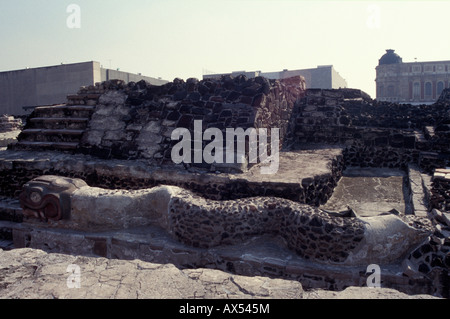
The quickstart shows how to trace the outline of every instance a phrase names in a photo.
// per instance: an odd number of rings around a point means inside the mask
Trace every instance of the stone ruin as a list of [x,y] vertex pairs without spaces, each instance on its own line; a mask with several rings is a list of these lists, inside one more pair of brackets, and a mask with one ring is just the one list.
[[[305,288],[343,289],[349,286],[364,286],[368,277],[367,267],[374,263],[381,267],[381,285],[411,294],[426,293],[448,298],[450,294],[450,181],[450,89],[445,90],[436,104],[413,106],[374,101],[362,91],[354,89],[323,90],[306,88],[302,76],[280,80],[225,76],[217,80],[177,79],[162,86],[113,80],[82,88],[63,105],[37,107],[28,118],[16,141],[0,152],[0,237],[5,249],[28,247],[54,252],[122,259],[137,259],[159,263],[171,263],[181,268],[215,268],[243,275],[259,275],[300,281]],[[249,140],[246,145],[243,163],[174,163],[171,157],[172,149],[176,143],[171,137],[176,128],[185,128],[193,134],[196,121],[201,121],[203,130],[214,127],[224,132],[228,128],[279,128],[279,171],[271,175],[260,174],[260,164],[249,161]],[[396,186],[401,193],[403,208],[385,209],[373,204],[375,213],[349,207],[347,198],[339,199],[341,206],[331,206],[338,193],[337,189],[355,168],[372,172],[399,172],[400,182]]]
[[0,148],[6,147],[10,144],[17,142],[17,137],[20,133],[23,126],[22,119],[20,118],[15,118],[14,116],[2,115],[0,118]]

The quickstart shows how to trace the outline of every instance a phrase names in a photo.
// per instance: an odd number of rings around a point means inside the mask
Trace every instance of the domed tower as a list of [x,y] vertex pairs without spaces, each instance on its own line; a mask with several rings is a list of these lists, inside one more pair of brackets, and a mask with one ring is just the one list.
[[403,62],[401,57],[397,54],[396,55],[395,50],[389,49],[387,49],[385,54],[379,59],[379,65],[397,64]]
[[376,69],[376,93],[378,101],[385,101],[398,102],[403,99],[401,97],[402,88],[400,86],[399,76],[401,72],[401,66],[403,62],[402,58],[392,49],[387,49],[385,54],[379,59],[379,63]]

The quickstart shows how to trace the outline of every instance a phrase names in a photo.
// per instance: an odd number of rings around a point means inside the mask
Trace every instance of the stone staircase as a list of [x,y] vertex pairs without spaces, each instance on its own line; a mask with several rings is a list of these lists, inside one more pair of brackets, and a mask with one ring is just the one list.
[[78,147],[81,138],[87,126],[91,116],[96,106],[88,105],[72,105],[62,104],[60,105],[36,107],[34,111],[28,119],[25,127],[22,131],[18,138],[18,142],[12,147],[15,149],[38,150],[57,150],[61,151],[74,150]]
[[[93,88],[90,90],[81,88],[78,94],[67,96],[67,103],[63,104],[36,107],[31,115],[27,118],[27,122],[17,139],[17,143],[11,144],[7,147],[11,150],[22,150],[39,151],[46,150],[69,151],[74,151],[78,148],[80,141],[98,102],[101,95],[99,89]],[[18,199],[0,196],[0,249],[9,250],[14,248],[13,239],[13,231],[23,220],[22,210]]]

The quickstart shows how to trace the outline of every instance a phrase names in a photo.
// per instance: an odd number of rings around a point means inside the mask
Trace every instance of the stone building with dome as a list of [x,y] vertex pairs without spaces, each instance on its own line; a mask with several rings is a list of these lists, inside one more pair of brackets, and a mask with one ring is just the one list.
[[376,71],[376,97],[378,101],[386,101],[399,103],[422,104],[430,104],[435,102],[439,97],[442,91],[450,86],[450,60],[444,61],[416,62],[403,62],[403,59],[394,50],[390,49],[380,58]]

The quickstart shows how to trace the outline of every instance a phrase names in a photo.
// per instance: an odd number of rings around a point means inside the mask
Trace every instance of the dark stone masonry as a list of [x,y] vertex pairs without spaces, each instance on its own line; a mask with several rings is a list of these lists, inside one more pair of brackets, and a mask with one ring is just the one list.
[[450,165],[450,116],[448,104],[444,99],[448,91],[443,92],[443,97],[436,103],[432,105],[401,105],[390,103],[373,101],[363,92],[356,90],[308,90],[305,97],[300,99],[297,110],[295,132],[292,137],[295,144],[312,143],[339,144],[345,147],[345,161],[347,166],[372,167],[395,167],[406,168],[409,163],[417,163],[425,172],[432,173],[434,169]]
[[[174,200],[171,206],[171,217],[176,228],[173,230],[176,237],[187,244],[196,247],[209,248],[222,245],[236,244],[254,236],[268,234],[280,236],[286,241],[288,247],[304,258],[324,261],[341,262],[347,258],[350,251],[356,248],[363,238],[364,228],[360,221],[338,217],[334,218],[316,208],[310,206],[295,204],[279,198],[261,198],[241,199],[229,202],[221,202],[205,201],[201,198],[191,198],[189,193]],[[190,198],[189,202],[182,198]],[[339,241],[339,245],[334,244]]]
[[[117,82],[117,90],[108,90],[100,99],[95,111],[81,140],[79,151],[103,158],[132,159],[146,159],[156,164],[171,164],[171,148],[175,144],[170,137],[175,128],[185,128],[190,130],[193,137],[194,121],[203,121],[202,129],[217,128],[225,132],[225,128],[241,128],[245,130],[251,127],[258,128],[280,128],[280,137],[282,141],[288,131],[295,102],[303,94],[305,86],[304,81],[300,77],[279,81],[270,81],[261,77],[248,80],[244,76],[235,78],[225,77],[220,81],[189,79],[185,81],[178,79],[161,87],[149,85],[143,81],[126,85],[121,82]],[[103,121],[106,117],[110,121]]]
[[[413,105],[379,102],[357,89],[306,89],[302,76],[278,80],[224,76],[217,80],[177,79],[159,87],[143,81],[127,83],[113,80],[82,88],[62,105],[36,107],[23,126],[20,121],[10,117],[0,118],[0,131],[21,130],[18,139],[0,152],[0,241],[12,242],[3,248],[32,247],[57,252],[127,259],[139,258],[188,268],[209,267],[249,275],[253,274],[299,280],[305,287],[335,289],[365,284],[365,267],[351,264],[352,258],[361,257],[367,249],[382,262],[384,285],[410,293],[429,293],[449,298],[450,240],[450,89],[444,90],[438,101],[431,105]],[[251,140],[246,138],[243,163],[173,163],[172,148],[180,141],[171,139],[175,129],[184,128],[193,136],[200,120],[202,131],[214,128],[226,135],[226,129],[268,129],[266,155],[274,155],[271,136],[273,129],[279,129],[279,163],[278,174],[266,175],[260,173],[261,163],[249,163]],[[331,197],[345,170],[350,167],[398,169],[404,171],[406,212],[380,211],[378,215],[361,219],[353,209],[337,212],[320,209]],[[82,179],[86,184],[63,201],[74,204],[70,210],[58,211],[58,194],[49,193],[46,202],[32,190],[19,202],[19,195],[28,181],[45,175]],[[83,216],[89,220],[102,213],[98,207],[103,207],[111,229],[94,230],[80,228]],[[143,209],[147,194],[159,186],[178,193],[161,209],[164,198],[154,200]],[[146,208],[161,210],[168,219],[164,224],[153,224],[144,216]],[[394,243],[400,258],[389,259],[388,242],[400,234],[415,240]],[[116,206],[89,205],[109,196],[118,202]],[[201,140],[202,150],[211,141]],[[194,148],[196,141],[192,141],[192,158],[196,156]]]

